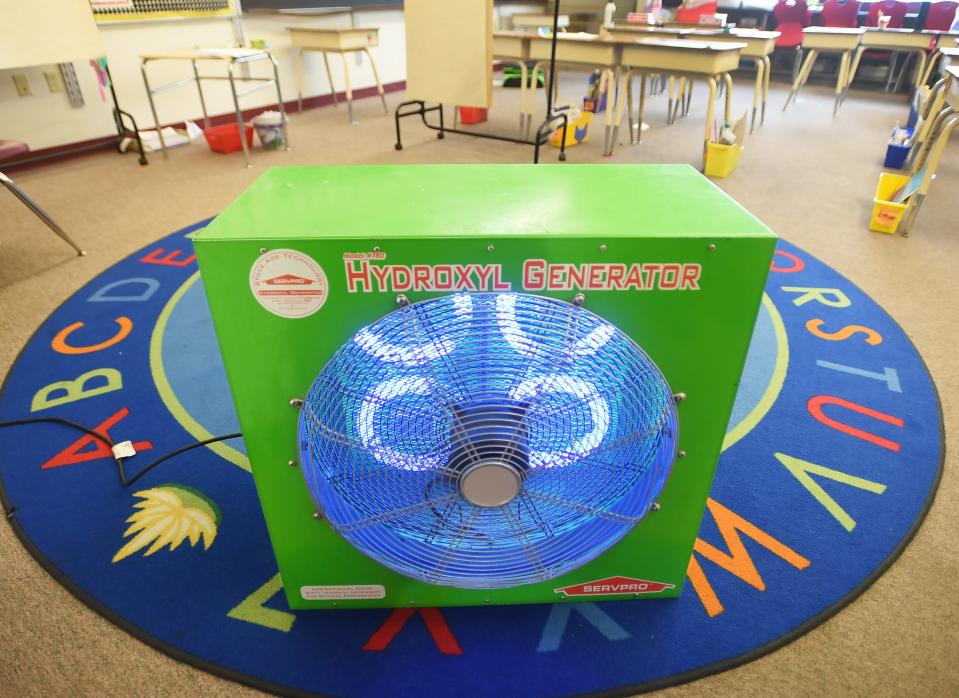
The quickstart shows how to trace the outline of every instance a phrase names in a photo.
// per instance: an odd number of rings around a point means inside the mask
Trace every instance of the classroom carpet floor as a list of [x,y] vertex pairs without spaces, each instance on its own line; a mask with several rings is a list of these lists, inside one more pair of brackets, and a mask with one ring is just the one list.
[[[739,169],[718,184],[780,235],[833,266],[876,300],[901,324],[927,362],[941,395],[947,439],[946,467],[938,497],[924,525],[900,559],[865,594],[827,622],[783,648],[745,666],[662,692],[670,696],[715,695],[955,695],[959,690],[959,479],[953,469],[959,441],[959,370],[955,348],[959,341],[959,295],[954,280],[958,257],[959,144],[953,139],[910,238],[869,233],[867,227],[888,131],[908,114],[904,97],[854,89],[836,118],[829,87],[808,85],[798,102],[782,113],[786,86],[773,82],[765,125],[748,138]],[[83,283],[149,242],[222,210],[268,166],[371,163],[511,163],[532,161],[530,147],[451,135],[441,141],[411,118],[404,123],[404,151],[395,152],[392,117],[384,117],[378,99],[365,99],[353,105],[358,124],[348,124],[345,108],[324,107],[290,117],[291,152],[254,152],[253,168],[244,168],[241,157],[211,154],[201,142],[172,151],[168,161],[154,153],[149,166],[141,169],[132,157],[108,152],[12,174],[90,253],[79,259],[10,196],[0,196],[0,373],[5,374],[38,324]],[[181,664],[137,641],[77,601],[36,564],[5,525],[0,525],[0,695],[122,695],[243,696],[256,692]],[[664,95],[647,102],[648,129],[641,145],[629,145],[624,127],[613,159],[602,158],[602,115],[593,126],[590,142],[569,150],[568,162],[700,163],[705,106],[699,85],[688,117],[666,127]],[[513,134],[517,127],[517,91],[498,88],[490,121],[479,128]],[[751,75],[737,77],[733,110],[740,113],[752,103]],[[567,73],[561,83],[560,102],[582,95],[586,75]],[[391,110],[404,98],[402,92],[387,95]],[[556,151],[546,147],[543,161],[555,161]]]

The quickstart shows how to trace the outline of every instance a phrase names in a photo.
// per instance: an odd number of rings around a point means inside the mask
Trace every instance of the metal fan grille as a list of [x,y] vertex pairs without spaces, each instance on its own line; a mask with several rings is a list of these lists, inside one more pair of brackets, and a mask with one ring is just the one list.
[[361,330],[335,353],[311,386],[300,417],[301,464],[311,495],[332,526],[359,550],[398,572],[429,583],[468,588],[508,587],[550,579],[586,563],[617,542],[647,513],[666,480],[675,456],[678,426],[673,395],[657,366],[628,336],[593,313],[561,301],[529,295],[480,293],[446,296],[403,307]]

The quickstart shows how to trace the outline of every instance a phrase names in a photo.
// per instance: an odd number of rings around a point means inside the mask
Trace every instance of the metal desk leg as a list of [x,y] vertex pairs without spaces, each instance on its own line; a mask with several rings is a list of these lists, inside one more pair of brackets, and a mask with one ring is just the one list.
[[667,125],[672,124],[672,118],[674,98],[675,80],[674,76],[670,75],[668,79],[668,92],[667,113],[667,117],[666,121]]
[[725,86],[724,121],[728,123],[731,122],[731,110],[732,88],[733,84],[731,75],[728,72],[723,74],[723,78]]
[[763,59],[759,58],[753,60],[756,70],[756,78],[750,127],[751,134],[754,130],[757,112],[761,100],[764,81],[764,69],[765,65]]
[[783,112],[789,106],[790,102],[798,98],[800,92],[808,77],[815,62],[818,52],[816,49],[810,49],[798,73],[795,78],[791,89],[783,108]]
[[245,161],[247,167],[251,167],[249,148],[248,149],[241,110],[239,105],[234,76],[234,63],[231,61],[227,63],[230,89],[233,100],[240,139]]
[[4,173],[0,172],[0,184],[4,185],[11,192],[53,231],[57,235],[73,248],[79,256],[87,255],[60,227],[57,223],[24,192],[8,177]]
[[884,88],[884,92],[888,92],[891,86],[893,77],[895,73],[895,69],[899,56],[899,51],[893,51],[891,57],[887,75],[887,79]]
[[763,125],[764,123],[766,107],[769,91],[771,75],[771,60],[768,55],[763,58],[764,66],[764,76],[760,123]]
[[331,90],[332,99],[334,107],[338,106],[337,93],[334,85],[331,71],[328,59],[328,55],[326,51],[323,51],[322,53],[326,71]]
[[345,86],[345,90],[348,112],[348,118],[351,123],[354,123],[352,108],[352,91],[349,76],[348,59],[346,53],[340,53],[344,68]]
[[282,96],[278,71],[278,65],[272,53],[268,53],[269,58],[274,72],[274,82],[276,90],[278,105],[279,110],[281,114],[284,141],[285,145],[285,150],[289,151],[290,147],[288,135],[288,116],[286,112],[285,105]]
[[605,82],[607,97],[607,105],[605,119],[604,150],[603,155],[608,157],[612,155],[613,149],[612,136],[614,120],[615,100],[616,95],[615,88],[615,74],[608,67],[601,70],[600,89],[600,95],[603,91],[603,85]]
[[643,126],[646,94],[646,89],[647,77],[646,73],[642,73],[639,94],[638,119],[637,132],[637,143],[641,143]]
[[682,116],[687,117],[689,112],[693,90],[694,83],[695,81],[691,78],[689,78],[687,84],[687,89],[685,97],[685,102],[682,111]]
[[155,129],[158,135],[159,140],[164,159],[168,159],[168,153],[157,116],[152,90],[149,84],[146,69],[146,62],[141,59],[141,72],[147,94],[150,107],[154,122]]
[[[610,86],[610,93],[615,95],[615,105],[616,112],[614,118],[614,122],[609,150],[609,155],[612,156],[618,137],[618,133],[624,114],[624,108],[629,101],[627,94],[630,89],[624,89],[622,82],[624,79],[627,87],[632,79],[631,68],[625,68],[621,71],[618,67],[613,74],[613,76]],[[631,130],[631,118],[630,120],[630,132]]]
[[706,79],[708,90],[708,96],[707,109],[705,121],[705,133],[703,151],[703,169],[705,169],[705,163],[712,131],[717,93],[717,83],[714,76],[710,76]]
[[841,55],[835,90],[835,98],[833,115],[835,116],[837,112],[848,81],[847,80],[849,71],[851,55],[849,51],[843,51]]
[[385,99],[384,90],[378,74],[375,62],[368,48],[362,48],[363,51],[369,59],[371,68],[373,73],[377,88],[384,110],[384,114],[388,116],[388,111]]
[[203,94],[202,87],[197,65],[195,60],[191,61],[199,98],[204,120],[204,127],[209,128],[210,124]]
[[627,118],[629,133],[629,141],[630,145],[635,144],[634,127],[634,117],[632,98],[632,76],[631,71],[627,69],[627,78],[625,82],[625,94]]
[[531,133],[531,127],[537,94],[538,88],[538,77],[541,66],[541,62],[538,61],[533,64],[530,77],[530,92],[527,103],[529,108],[528,113],[525,137],[528,141]]
[[864,47],[861,46],[856,49],[848,75],[846,86],[846,91],[854,80],[860,64],[862,56],[865,50]]
[[303,108],[303,60],[304,48],[297,48],[294,56],[295,64],[295,71],[298,99],[298,107],[297,112],[302,114]]
[[528,87],[527,80],[528,71],[525,62],[521,60],[517,64],[520,70],[521,85],[520,86],[519,114],[520,118],[519,137],[523,139],[526,127],[527,102],[528,98],[527,91]]

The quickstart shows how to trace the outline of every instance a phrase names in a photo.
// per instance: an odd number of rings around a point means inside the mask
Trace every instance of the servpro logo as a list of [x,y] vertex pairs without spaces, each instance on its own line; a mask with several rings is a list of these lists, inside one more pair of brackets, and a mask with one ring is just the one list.
[[265,284],[270,285],[310,285],[314,283],[312,280],[290,274],[285,274],[264,281]]
[[616,576],[565,587],[554,589],[554,593],[562,593],[565,597],[586,596],[632,594],[648,594],[661,592],[667,589],[673,589],[676,585],[653,581],[620,576]]

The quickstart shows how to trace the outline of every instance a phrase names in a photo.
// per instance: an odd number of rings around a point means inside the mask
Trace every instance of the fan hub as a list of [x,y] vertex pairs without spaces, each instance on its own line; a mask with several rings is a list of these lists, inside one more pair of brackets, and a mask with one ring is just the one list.
[[498,507],[509,503],[518,495],[522,487],[522,475],[511,463],[497,460],[491,460],[478,463],[467,468],[461,475],[459,479],[459,488],[462,495],[465,499],[476,506],[483,507]]

